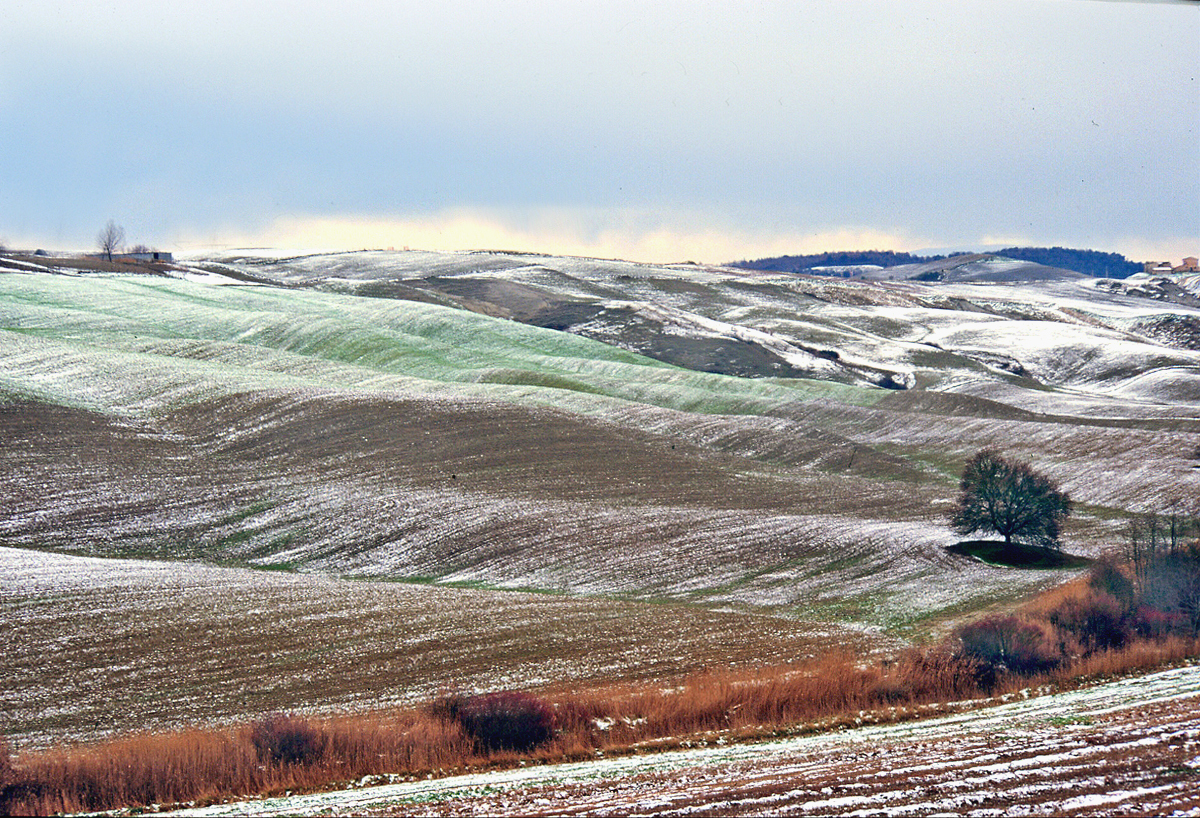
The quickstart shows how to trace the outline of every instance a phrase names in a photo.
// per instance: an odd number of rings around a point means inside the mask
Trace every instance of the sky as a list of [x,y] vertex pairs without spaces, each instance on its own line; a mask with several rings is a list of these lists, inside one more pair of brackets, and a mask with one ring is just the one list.
[[13,248],[90,249],[109,218],[125,228],[126,241],[179,252],[254,246],[309,248],[514,249],[660,262],[691,260],[712,263],[777,255],[853,249],[942,250],[1018,245],[1079,247],[1123,253],[1134,260],[1176,260],[1200,253],[1200,2],[1131,0],[785,0],[781,2],[706,2],[466,0],[285,0],[4,0],[0,42],[0,241]]

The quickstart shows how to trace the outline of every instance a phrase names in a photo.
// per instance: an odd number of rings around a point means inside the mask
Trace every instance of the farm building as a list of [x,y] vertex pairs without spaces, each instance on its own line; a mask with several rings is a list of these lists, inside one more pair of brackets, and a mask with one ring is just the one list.
[[152,251],[133,252],[113,255],[114,260],[144,261],[172,263],[173,261],[172,252],[152,250]]

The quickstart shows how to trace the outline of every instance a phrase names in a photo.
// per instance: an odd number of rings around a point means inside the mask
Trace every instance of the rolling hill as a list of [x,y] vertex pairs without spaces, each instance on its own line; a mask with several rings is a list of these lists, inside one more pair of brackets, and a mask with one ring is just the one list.
[[[175,278],[11,272],[1,278],[3,423],[10,446],[3,480],[13,501],[0,524],[5,541],[93,554],[200,558],[338,572],[785,606],[807,603],[840,564],[839,590],[862,588],[883,620],[911,595],[889,593],[932,573],[975,570],[941,556],[951,538],[941,521],[960,461],[981,445],[1002,445],[1058,477],[1078,500],[1116,513],[1144,506],[1197,481],[1190,458],[1200,426],[1200,353],[1136,331],[1160,319],[1200,322],[1198,310],[1105,289],[1092,280],[1035,275],[1020,284],[864,284],[736,271],[496,254],[352,253],[326,256],[206,259]],[[1084,549],[1102,544],[1108,530],[1100,515],[1079,521],[1076,537]],[[946,596],[990,592],[973,580]]]
[[[909,635],[1061,581],[1070,572],[1002,570],[944,550],[957,540],[945,523],[963,461],[982,446],[997,446],[1054,476],[1080,505],[1065,531],[1070,551],[1094,556],[1119,544],[1126,515],[1198,493],[1200,437],[1200,308],[1136,278],[1106,283],[1017,262],[969,259],[936,281],[863,282],[693,265],[658,265],[506,253],[366,252],[286,256],[247,252],[187,260],[175,267],[126,271],[0,258],[0,470],[0,546],[83,557],[281,569],[307,575],[405,583],[418,596],[464,585],[478,591],[530,590],[629,602],[664,602],[802,623],[816,633]],[[16,560],[1,597],[12,609],[51,602],[28,591],[31,564]],[[46,639],[32,636],[11,650],[35,658]],[[268,586],[291,575],[261,574]]]

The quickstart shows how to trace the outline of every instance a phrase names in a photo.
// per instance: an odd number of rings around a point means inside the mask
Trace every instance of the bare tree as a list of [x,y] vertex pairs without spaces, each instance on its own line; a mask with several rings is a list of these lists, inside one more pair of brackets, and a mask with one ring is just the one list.
[[97,243],[101,252],[106,255],[107,260],[111,261],[114,252],[120,249],[121,244],[124,239],[124,229],[110,219],[97,236]]
[[968,461],[962,475],[959,494],[951,523],[956,532],[964,535],[980,531],[1003,535],[1006,545],[1015,541],[1051,548],[1059,548],[1059,524],[1071,511],[1071,501],[1053,480],[1036,472],[1026,463],[1008,460],[992,449],[983,449]]
[[[1177,498],[1166,502],[1166,511],[1141,514],[1131,518],[1127,526],[1127,536],[1124,553],[1131,565],[1140,589],[1146,592],[1154,582],[1162,582],[1161,577],[1152,581],[1149,575],[1152,570],[1157,571],[1160,564],[1173,563],[1188,551],[1200,565],[1200,515],[1185,511],[1181,499]],[[1188,538],[1197,540],[1189,545]],[[1196,603],[1200,607],[1200,597]]]
[[1200,544],[1194,543],[1158,553],[1145,569],[1142,590],[1143,601],[1155,608],[1178,619],[1178,624],[1184,626],[1192,636],[1200,634]]

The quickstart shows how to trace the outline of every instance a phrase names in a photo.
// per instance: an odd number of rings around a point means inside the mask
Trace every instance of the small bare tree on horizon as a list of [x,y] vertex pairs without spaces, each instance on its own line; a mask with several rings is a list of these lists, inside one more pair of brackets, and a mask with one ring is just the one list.
[[112,261],[113,253],[119,250],[124,239],[124,229],[110,219],[97,236],[97,243],[102,253],[104,253],[108,261]]

